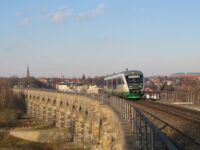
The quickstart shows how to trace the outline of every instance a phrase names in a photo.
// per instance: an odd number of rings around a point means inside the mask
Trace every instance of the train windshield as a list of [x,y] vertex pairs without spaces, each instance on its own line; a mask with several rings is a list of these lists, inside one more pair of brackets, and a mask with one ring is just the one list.
[[133,74],[135,75],[130,75],[126,76],[126,78],[128,85],[129,89],[141,89],[143,86],[143,76],[141,75]]

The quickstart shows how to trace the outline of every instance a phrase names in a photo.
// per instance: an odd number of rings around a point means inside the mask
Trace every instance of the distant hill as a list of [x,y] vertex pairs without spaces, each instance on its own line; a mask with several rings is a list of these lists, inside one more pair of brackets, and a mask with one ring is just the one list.
[[9,85],[7,86],[14,87],[12,86],[24,87],[39,88],[46,88],[46,85],[35,78],[34,77],[24,78],[10,77],[12,78],[0,78],[0,82],[5,82],[5,83]]
[[179,76],[189,76],[187,75],[192,76],[200,76],[200,73],[198,72],[189,72],[187,73],[181,72],[177,73],[170,75],[174,77]]
[[198,75],[199,77],[200,73],[198,72],[190,72],[186,74],[189,75]]

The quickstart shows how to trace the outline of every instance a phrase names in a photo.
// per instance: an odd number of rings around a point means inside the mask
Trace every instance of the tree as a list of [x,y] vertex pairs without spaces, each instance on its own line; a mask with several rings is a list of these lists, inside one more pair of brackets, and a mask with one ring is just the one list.
[[5,78],[6,79],[0,79],[0,109],[19,109],[23,111],[24,111],[25,106],[24,102],[21,98],[16,95],[14,95],[14,94],[11,87],[13,86],[10,84],[10,80]]

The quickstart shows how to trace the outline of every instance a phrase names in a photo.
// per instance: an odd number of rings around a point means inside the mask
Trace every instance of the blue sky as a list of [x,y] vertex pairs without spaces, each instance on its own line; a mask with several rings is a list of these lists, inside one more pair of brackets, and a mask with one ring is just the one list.
[[0,7],[0,76],[10,76],[14,75],[21,76],[25,76],[27,64],[29,65],[31,74],[38,77],[45,76],[60,77],[62,73],[65,77],[80,77],[83,73],[87,76],[104,75],[122,71],[126,68],[133,69],[137,69],[143,71],[146,76],[155,75],[169,75],[176,72],[199,72],[200,56],[200,1],[196,0],[169,0],[165,1],[161,0],[67,0],[19,0],[15,1],[7,0],[0,0]]

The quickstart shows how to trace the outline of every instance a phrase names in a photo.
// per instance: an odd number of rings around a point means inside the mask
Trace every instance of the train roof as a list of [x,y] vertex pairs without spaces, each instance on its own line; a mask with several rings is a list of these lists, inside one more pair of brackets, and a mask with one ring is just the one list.
[[137,70],[129,70],[131,71],[127,70],[129,71],[124,71],[120,73],[124,73],[125,76],[131,74],[143,74],[141,71]]
[[114,74],[106,76],[106,78],[119,75],[120,74],[124,74],[126,77],[126,75],[135,74],[143,74],[141,71],[137,70],[127,70],[129,71],[125,71]]

